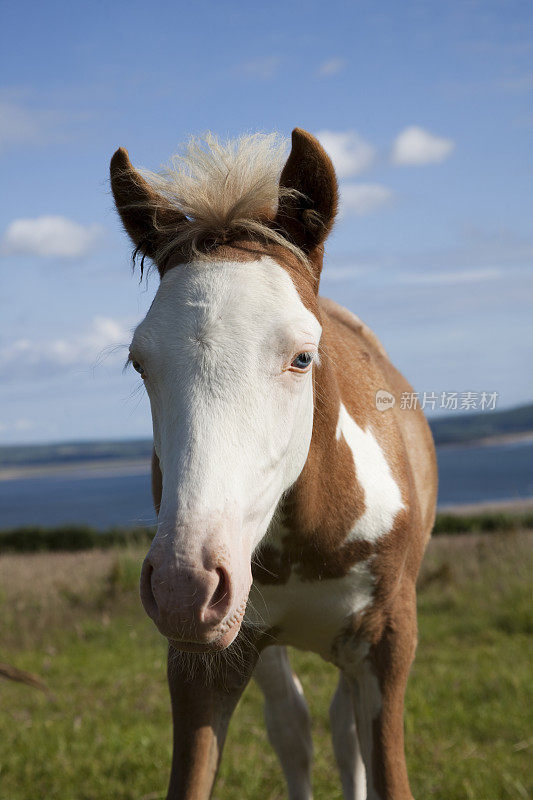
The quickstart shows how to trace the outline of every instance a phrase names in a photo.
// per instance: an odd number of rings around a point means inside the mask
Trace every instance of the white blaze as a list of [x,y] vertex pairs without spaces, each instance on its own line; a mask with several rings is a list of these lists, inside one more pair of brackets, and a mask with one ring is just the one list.
[[[164,275],[150,311],[135,333],[131,348],[133,357],[142,364],[152,408],[155,447],[162,467],[163,489],[159,526],[162,535],[190,527],[218,529],[217,538],[247,539],[245,545],[253,550],[264,534],[282,494],[296,480],[306,461],[312,431],[313,397],[311,373],[297,374],[283,369],[300,351],[317,350],[321,329],[316,317],[304,306],[288,273],[272,258],[265,257],[253,262],[210,261],[201,260],[171,269]],[[193,548],[193,542],[181,543]]]

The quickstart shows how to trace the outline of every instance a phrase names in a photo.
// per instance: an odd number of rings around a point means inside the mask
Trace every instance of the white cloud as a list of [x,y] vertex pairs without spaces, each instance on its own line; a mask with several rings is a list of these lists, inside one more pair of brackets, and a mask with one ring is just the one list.
[[391,159],[395,165],[424,165],[432,163],[440,163],[450,155],[455,146],[454,141],[436,135],[417,126],[410,126],[403,130],[396,138],[393,144]]
[[433,284],[452,285],[466,283],[474,283],[500,279],[504,275],[501,269],[490,268],[492,269],[484,269],[442,272],[412,273],[404,273],[399,276],[399,280],[403,283],[422,284]]
[[5,255],[35,255],[40,257],[73,258],[79,258],[87,255],[101,237],[103,232],[101,226],[95,224],[87,226],[82,225],[65,217],[48,215],[35,218],[22,218],[11,221],[3,237],[0,247],[0,252]]
[[15,431],[20,431],[24,432],[36,428],[36,423],[32,420],[25,418],[17,418],[12,422],[0,421],[0,433],[10,430]]
[[344,70],[346,63],[344,59],[336,57],[337,58],[332,58],[321,63],[317,71],[318,75],[324,77],[329,77],[338,73]]
[[324,130],[315,134],[332,159],[336,171],[339,178],[347,178],[356,175],[369,168],[373,163],[375,156],[375,148],[367,142],[354,130],[344,131],[336,131]]
[[26,338],[17,339],[0,348],[0,368],[9,375],[28,375],[30,371],[46,372],[55,374],[94,365],[102,358],[111,358],[113,362],[125,359],[124,345],[128,343],[131,336],[129,328],[122,322],[108,318],[95,317],[88,331],[77,335],[56,339],[41,339],[33,340]]
[[368,272],[369,268],[366,266],[343,266],[334,266],[328,265],[324,271],[322,277],[322,281],[328,281],[332,283],[349,281],[362,276]]
[[259,59],[243,63],[238,66],[237,71],[243,75],[253,78],[263,80],[267,80],[273,77],[278,71],[281,65],[281,58],[277,56],[268,56]]
[[355,215],[364,215],[375,211],[390,201],[393,196],[393,192],[387,187],[381,184],[363,183],[349,183],[340,185],[340,212],[342,216]]
[[499,81],[497,84],[497,88],[507,92],[513,93],[530,92],[533,88],[533,73],[529,73]]
[[11,146],[30,144],[41,145],[53,139],[64,138],[65,132],[64,127],[67,121],[62,115],[54,111],[41,109],[32,109],[5,97],[0,99],[0,152]]
[[3,149],[12,143],[33,142],[38,135],[39,123],[34,114],[23,108],[8,102],[0,101],[0,149]]

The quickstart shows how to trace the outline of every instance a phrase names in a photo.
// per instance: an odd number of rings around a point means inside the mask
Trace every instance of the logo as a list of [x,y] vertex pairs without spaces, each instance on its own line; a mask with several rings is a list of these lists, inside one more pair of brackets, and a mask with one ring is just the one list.
[[383,412],[391,408],[395,405],[395,397],[389,392],[385,390],[377,390],[375,397],[375,401],[376,409]]

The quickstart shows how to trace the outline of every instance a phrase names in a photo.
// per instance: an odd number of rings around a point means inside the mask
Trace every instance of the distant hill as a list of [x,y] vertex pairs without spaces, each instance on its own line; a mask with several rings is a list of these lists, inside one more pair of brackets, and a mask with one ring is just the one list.
[[[152,451],[152,441],[147,439],[124,441],[112,441],[74,442],[39,445],[0,446],[0,468],[8,468],[56,464],[55,465],[86,462],[149,459]],[[430,425],[437,445],[472,443],[483,439],[533,433],[533,403],[503,411],[451,414],[445,417],[430,419]]]
[[150,458],[152,450],[152,440],[144,439],[140,440],[114,441],[92,441],[59,443],[55,444],[8,446],[0,447],[0,467],[5,468],[56,464],[56,465],[82,462],[126,460]]
[[501,411],[454,414],[450,414],[445,417],[430,419],[430,425],[437,445],[473,442],[488,438],[533,433],[533,403]]

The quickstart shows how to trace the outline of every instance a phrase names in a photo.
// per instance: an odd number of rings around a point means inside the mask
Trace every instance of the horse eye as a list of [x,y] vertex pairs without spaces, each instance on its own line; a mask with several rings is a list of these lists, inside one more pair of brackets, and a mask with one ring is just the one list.
[[140,363],[136,361],[132,360],[132,366],[136,372],[137,371],[141,376],[144,376],[144,370]]
[[292,366],[298,369],[305,369],[311,364],[312,360],[312,354],[308,352],[304,352],[297,355],[293,361],[291,365]]

